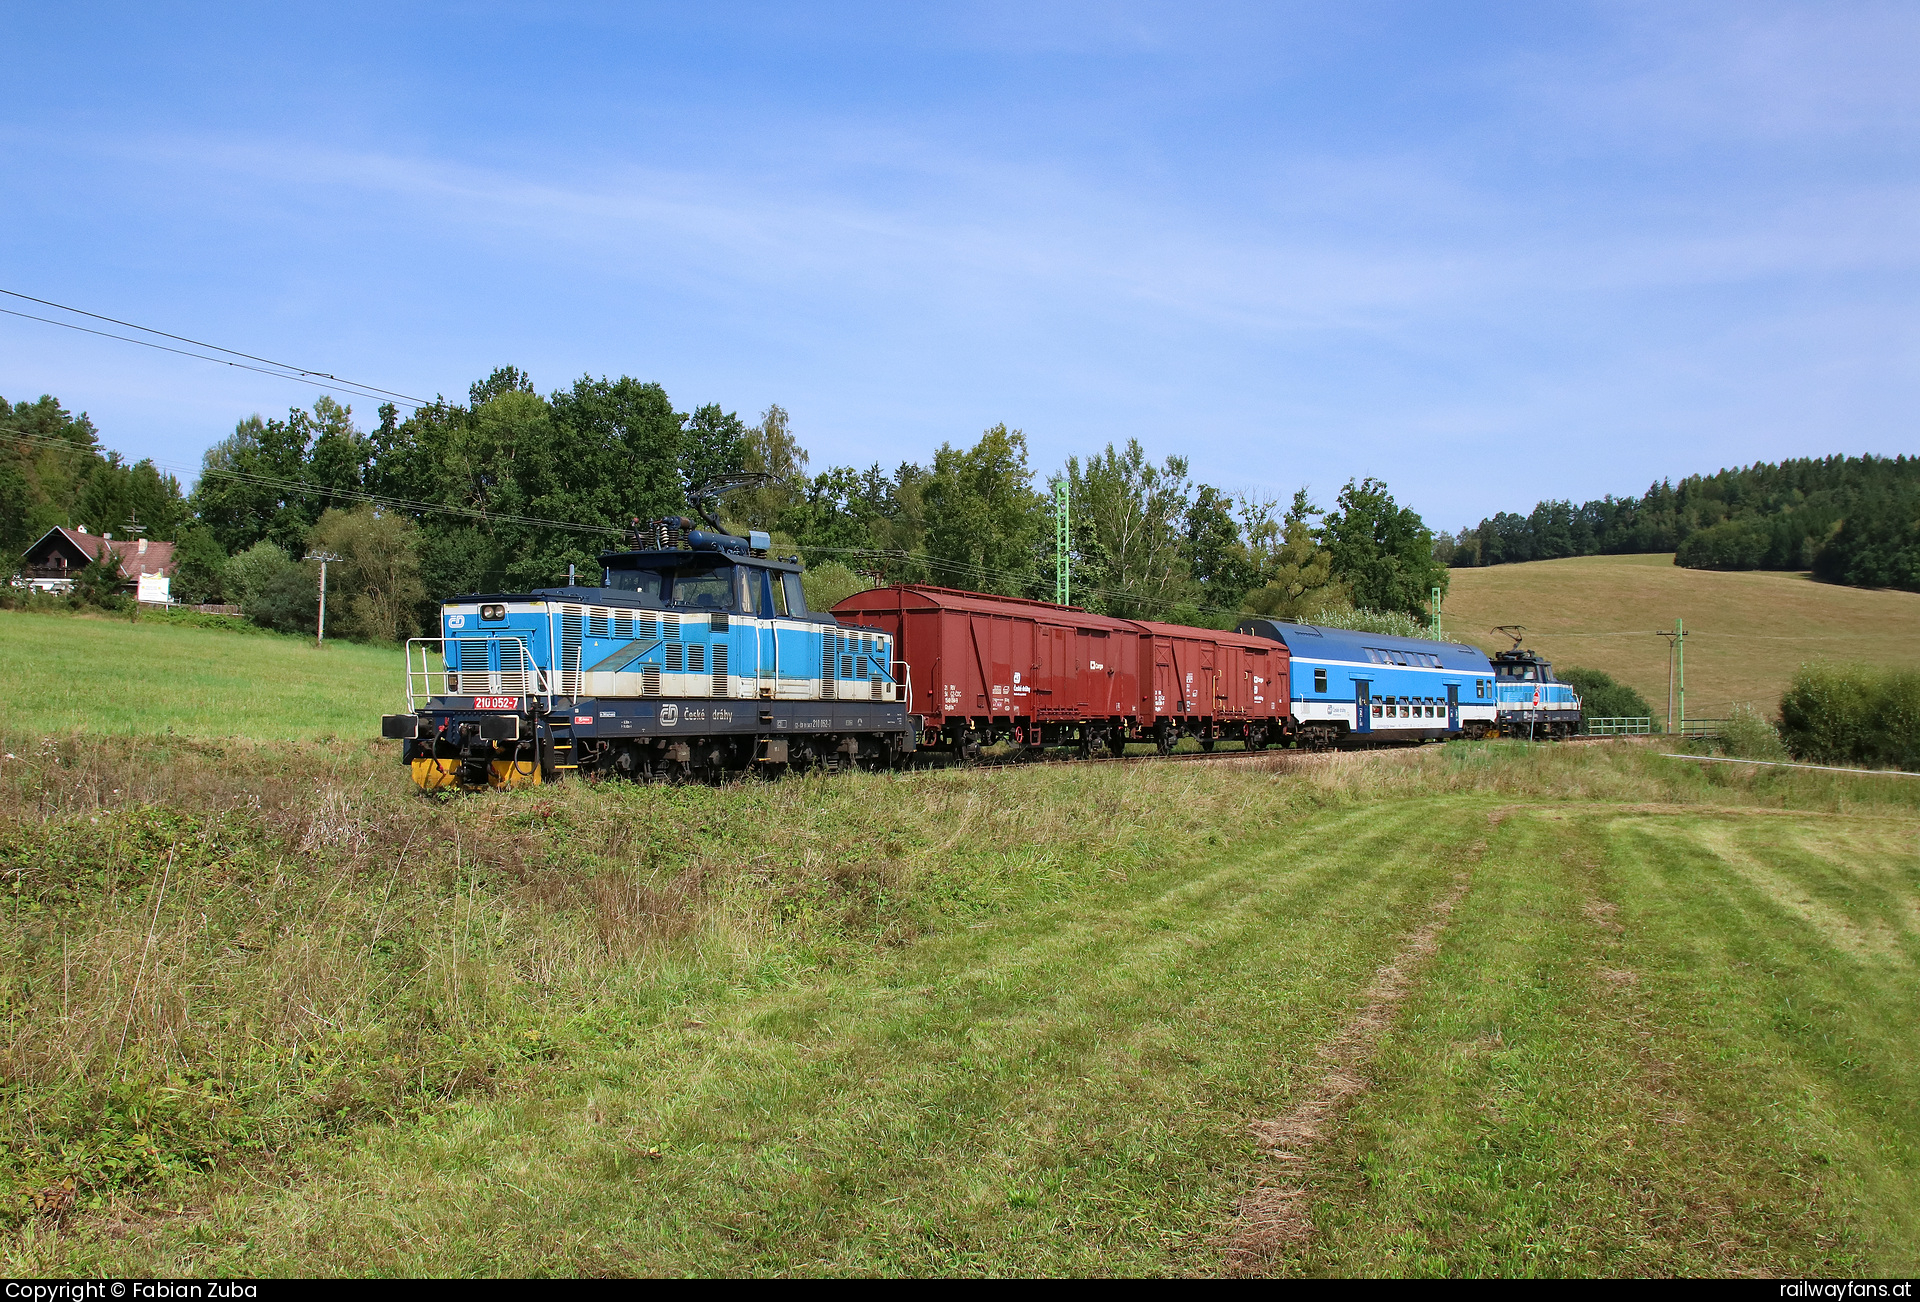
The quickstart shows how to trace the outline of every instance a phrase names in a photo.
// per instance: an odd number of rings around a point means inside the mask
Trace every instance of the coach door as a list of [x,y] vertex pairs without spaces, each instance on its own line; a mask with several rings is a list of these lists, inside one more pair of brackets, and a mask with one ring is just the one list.
[[1371,732],[1371,724],[1370,679],[1355,679],[1356,731],[1363,732]]
[[1447,731],[1459,731],[1459,684],[1450,682],[1447,686]]

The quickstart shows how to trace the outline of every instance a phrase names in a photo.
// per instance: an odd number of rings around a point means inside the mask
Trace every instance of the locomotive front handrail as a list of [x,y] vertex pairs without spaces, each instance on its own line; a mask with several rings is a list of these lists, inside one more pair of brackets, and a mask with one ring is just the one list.
[[[553,675],[535,662],[527,637],[518,634],[488,633],[479,637],[457,638],[411,638],[406,643],[406,684],[408,712],[413,713],[431,698],[455,695],[504,695],[536,697],[550,707],[553,696]],[[446,663],[445,644],[449,641],[460,643],[489,643],[498,645],[500,668],[464,666],[450,669]],[[467,681],[469,673],[480,676],[477,684]],[[440,663],[437,669],[431,664],[436,652]],[[456,681],[460,691],[452,690]]]

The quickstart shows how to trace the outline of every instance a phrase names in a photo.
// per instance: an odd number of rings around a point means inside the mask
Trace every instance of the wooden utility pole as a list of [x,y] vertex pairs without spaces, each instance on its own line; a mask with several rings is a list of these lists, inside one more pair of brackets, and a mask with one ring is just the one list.
[[[1667,710],[1666,732],[1671,733],[1684,730],[1684,629],[1682,620],[1676,616],[1675,629],[1672,633],[1661,632],[1656,635],[1669,640],[1669,696]],[[1676,682],[1678,706],[1678,726],[1676,729]]]
[[341,557],[329,553],[318,552],[309,554],[309,559],[318,559],[321,564],[319,587],[319,598],[316,647],[322,647],[324,643],[324,635],[326,604],[326,574],[328,562],[340,561]]

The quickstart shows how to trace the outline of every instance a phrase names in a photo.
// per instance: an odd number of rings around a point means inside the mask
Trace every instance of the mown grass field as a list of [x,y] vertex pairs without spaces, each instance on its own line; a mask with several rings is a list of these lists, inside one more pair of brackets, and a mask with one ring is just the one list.
[[[0,779],[0,869],[6,876],[0,1255],[9,1273],[1213,1273],[1226,1269],[1249,1191],[1299,1192],[1305,1225],[1234,1267],[1281,1274],[1912,1274],[1920,1240],[1920,781],[1694,767],[1631,745],[1531,749],[1512,743],[1206,766],[1050,767],[674,789],[578,784],[440,803],[410,794],[388,747],[78,737],[43,746],[15,734]],[[1269,1121],[1335,1097],[1310,1153],[1276,1154]]]
[[1489,629],[1500,624],[1524,624],[1529,645],[1559,665],[1600,669],[1638,689],[1660,716],[1665,714],[1668,677],[1666,643],[1654,631],[1672,629],[1676,616],[1686,621],[1687,714],[1700,718],[1724,718],[1735,703],[1750,703],[1770,717],[1794,672],[1802,662],[1822,659],[1901,667],[1920,667],[1920,594],[1857,589],[1818,583],[1803,573],[1721,572],[1681,569],[1666,555],[1586,557],[1451,571],[1445,607],[1446,634],[1491,650],[1511,645]]
[[401,652],[334,641],[319,649],[310,640],[269,634],[242,635],[218,629],[171,625],[162,617],[124,618],[0,611],[0,702],[7,732],[15,735],[84,732],[276,739],[361,738],[378,733],[380,715],[405,708]]

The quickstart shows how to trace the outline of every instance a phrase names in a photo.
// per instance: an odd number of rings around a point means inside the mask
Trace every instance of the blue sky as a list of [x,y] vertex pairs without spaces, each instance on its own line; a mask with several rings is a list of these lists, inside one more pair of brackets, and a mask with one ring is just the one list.
[[[1439,529],[1551,497],[1640,492],[1654,478],[1797,454],[1913,452],[1920,366],[1920,6],[1727,4],[1417,4],[798,6],[10,5],[0,22],[11,86],[0,111],[0,286],[410,393],[463,396],[469,382],[510,361],[551,390],[586,372],[658,379],[682,409],[714,400],[749,417],[781,403],[817,464],[921,459],[1000,420],[1028,432],[1037,469],[1131,436],[1225,488],[1285,496],[1303,482],[1325,503],[1347,478],[1374,473]],[[303,387],[0,316],[0,394],[57,394],[128,454],[188,466],[240,417],[313,400]]]

